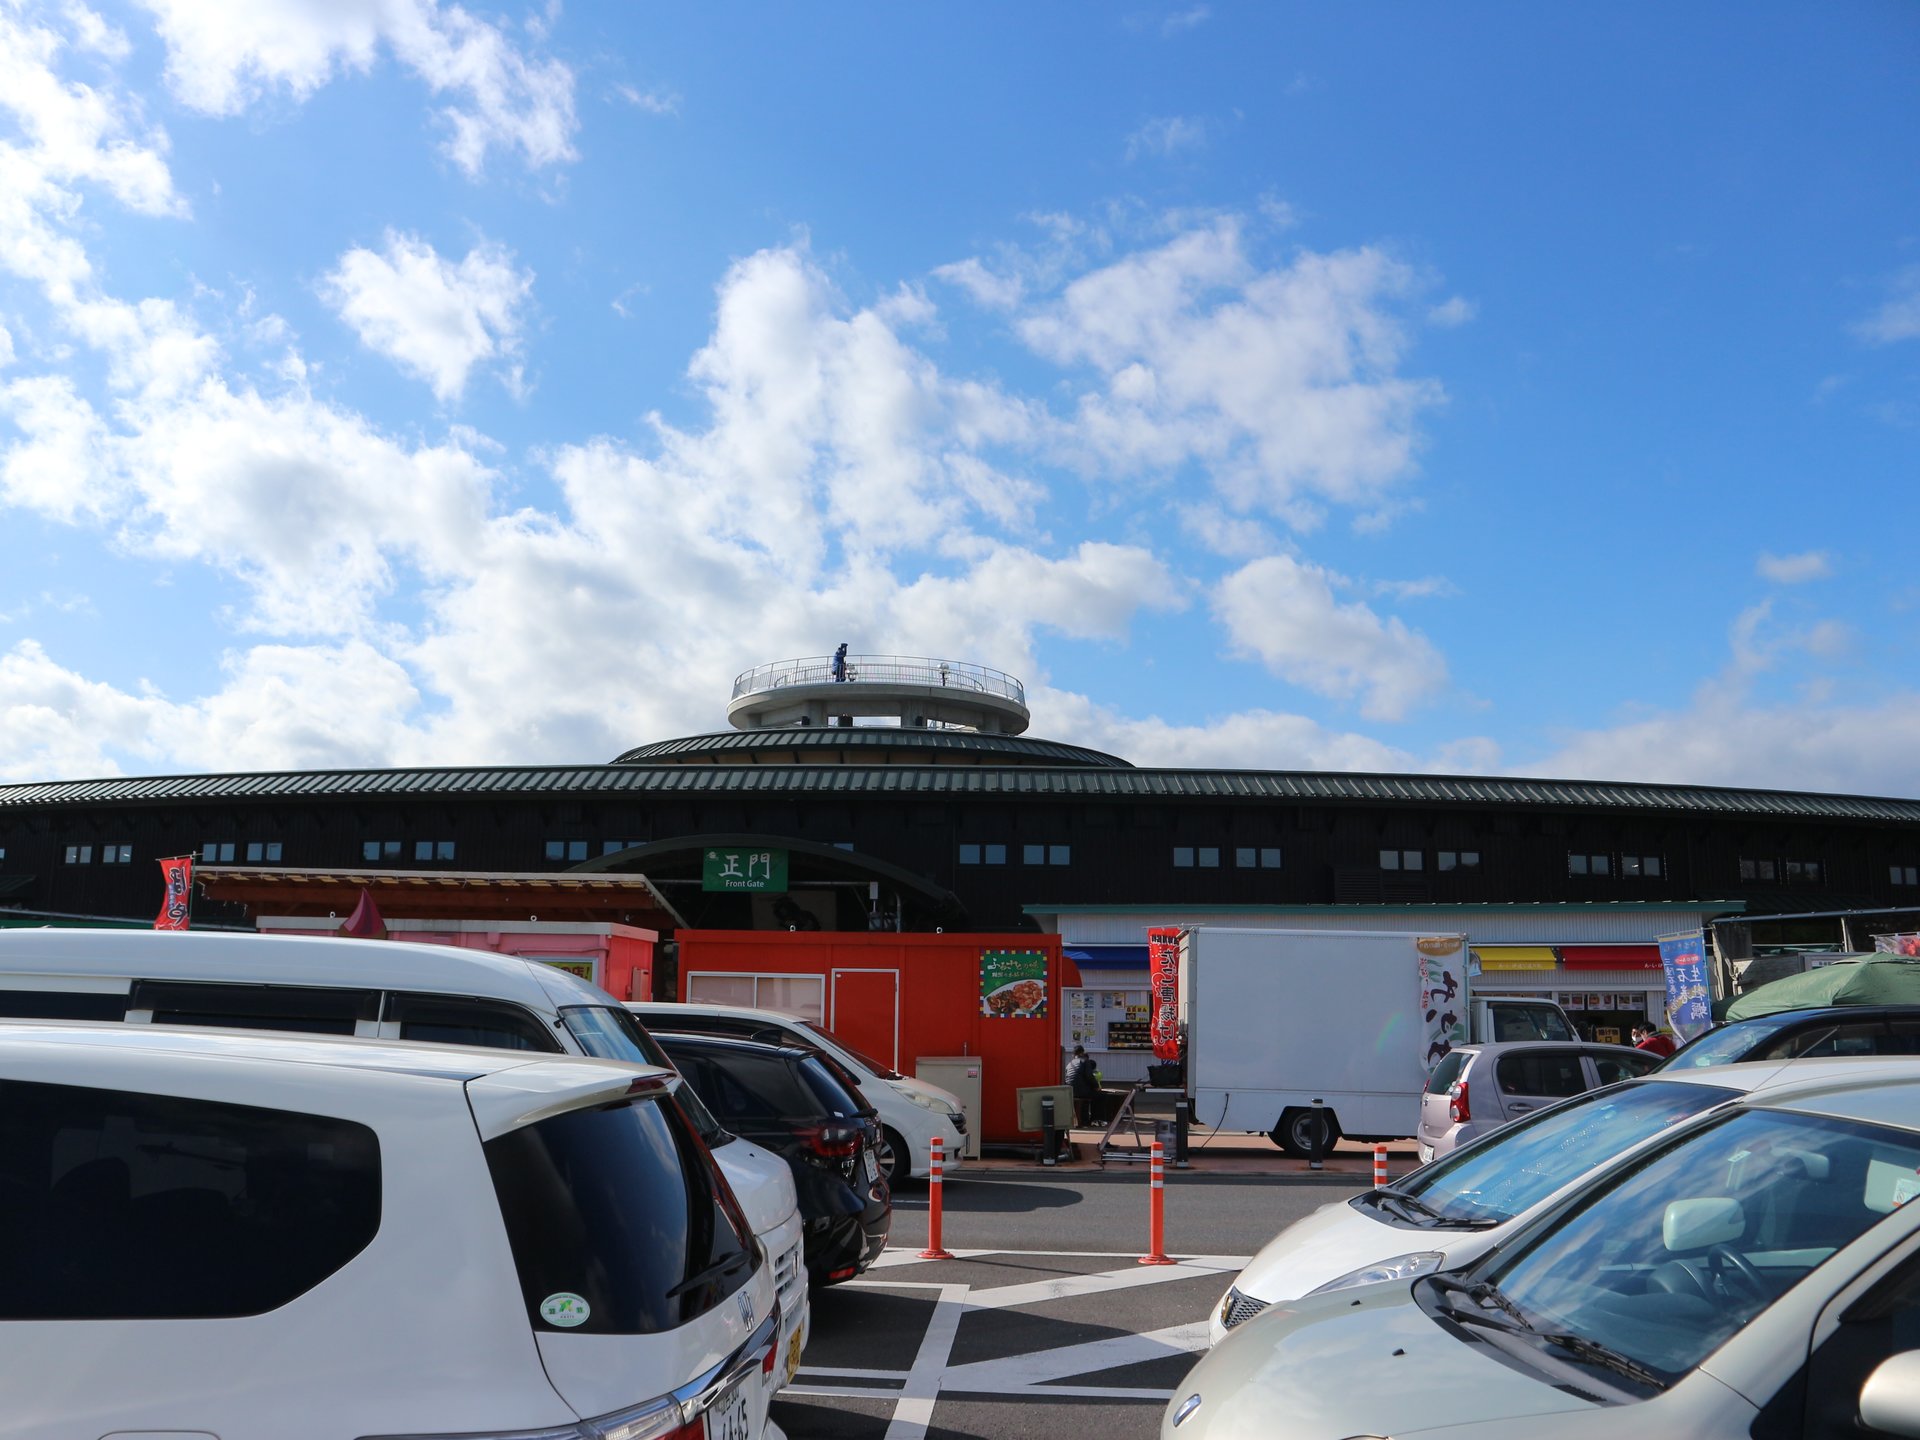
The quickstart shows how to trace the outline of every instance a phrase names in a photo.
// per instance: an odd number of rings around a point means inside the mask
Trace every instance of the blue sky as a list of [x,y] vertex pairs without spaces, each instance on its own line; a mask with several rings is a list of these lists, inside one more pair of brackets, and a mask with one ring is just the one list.
[[1076,5],[972,8],[595,5],[465,8],[419,0],[74,3],[0,0],[0,780],[350,765],[599,761],[644,740],[721,728],[731,676],[761,662],[832,650],[971,659],[1024,677],[1039,733],[1157,764],[1516,773],[1920,795],[1920,582],[1910,578],[1920,436],[1920,11],[1905,3],[1535,6]]

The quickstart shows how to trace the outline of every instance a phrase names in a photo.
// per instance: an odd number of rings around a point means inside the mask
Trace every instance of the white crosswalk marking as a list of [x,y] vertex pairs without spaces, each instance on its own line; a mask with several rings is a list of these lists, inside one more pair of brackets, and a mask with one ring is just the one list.
[[[1129,1252],[954,1250],[955,1261],[1021,1257],[1120,1261],[1115,1267],[1083,1274],[1062,1274],[1040,1281],[973,1289],[964,1283],[912,1279],[913,1269],[933,1263],[908,1250],[884,1252],[861,1280],[847,1282],[846,1290],[934,1291],[934,1310],[910,1371],[802,1366],[798,1382],[783,1393],[795,1397],[893,1400],[895,1406],[885,1440],[924,1440],[941,1395],[1109,1399],[1159,1403],[1173,1398],[1170,1390],[1065,1383],[1082,1376],[1205,1350],[1208,1326],[1203,1319],[1141,1334],[1123,1334],[1073,1345],[956,1366],[949,1363],[962,1316],[968,1311],[1004,1310],[1195,1278],[1225,1281],[1245,1266],[1248,1256],[1190,1254],[1167,1266],[1141,1266]],[[899,1380],[899,1387],[859,1385],[862,1381]]]
[[1184,1259],[1172,1266],[1139,1266],[1080,1275],[1061,1276],[1043,1281],[969,1291],[966,1302],[969,1309],[1003,1308],[1101,1293],[1188,1278],[1221,1278],[1223,1284],[1245,1266],[1244,1258],[1231,1256],[1198,1256]]

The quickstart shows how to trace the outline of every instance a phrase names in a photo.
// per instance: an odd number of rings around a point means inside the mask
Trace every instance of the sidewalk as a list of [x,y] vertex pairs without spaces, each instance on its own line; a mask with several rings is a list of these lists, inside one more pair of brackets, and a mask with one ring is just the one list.
[[[1266,1136],[1195,1128],[1190,1134],[1187,1173],[1268,1177],[1369,1183],[1373,1174],[1373,1146],[1341,1140],[1316,1172],[1306,1160],[1286,1156]],[[954,1171],[956,1180],[972,1172],[1018,1172],[1027,1175],[1146,1171],[1147,1149],[1136,1149],[1132,1134],[1120,1134],[1103,1163],[1099,1153],[1100,1129],[1078,1129],[1070,1132],[1072,1157],[1047,1167],[1031,1156],[970,1158]],[[1397,1178],[1418,1166],[1416,1142],[1405,1140],[1387,1144],[1388,1177]],[[1169,1171],[1176,1169],[1170,1151],[1166,1159]]]

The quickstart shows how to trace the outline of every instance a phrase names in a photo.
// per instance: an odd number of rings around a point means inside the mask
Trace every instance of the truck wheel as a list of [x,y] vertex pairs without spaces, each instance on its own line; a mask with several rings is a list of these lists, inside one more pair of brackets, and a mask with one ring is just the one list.
[[[1311,1157],[1315,1126],[1314,1111],[1310,1108],[1296,1108],[1285,1111],[1268,1137],[1287,1155],[1298,1158]],[[1337,1118],[1331,1110],[1324,1111],[1322,1154],[1330,1153],[1340,1135]]]

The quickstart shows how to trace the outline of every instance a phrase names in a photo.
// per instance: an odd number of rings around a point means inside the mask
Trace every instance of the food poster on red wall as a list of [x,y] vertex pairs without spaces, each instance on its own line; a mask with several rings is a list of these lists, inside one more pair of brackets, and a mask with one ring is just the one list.
[[989,1018],[1044,1018],[1047,1013],[1047,957],[1044,951],[1012,950],[986,950],[980,956],[980,1003],[982,1016]]

